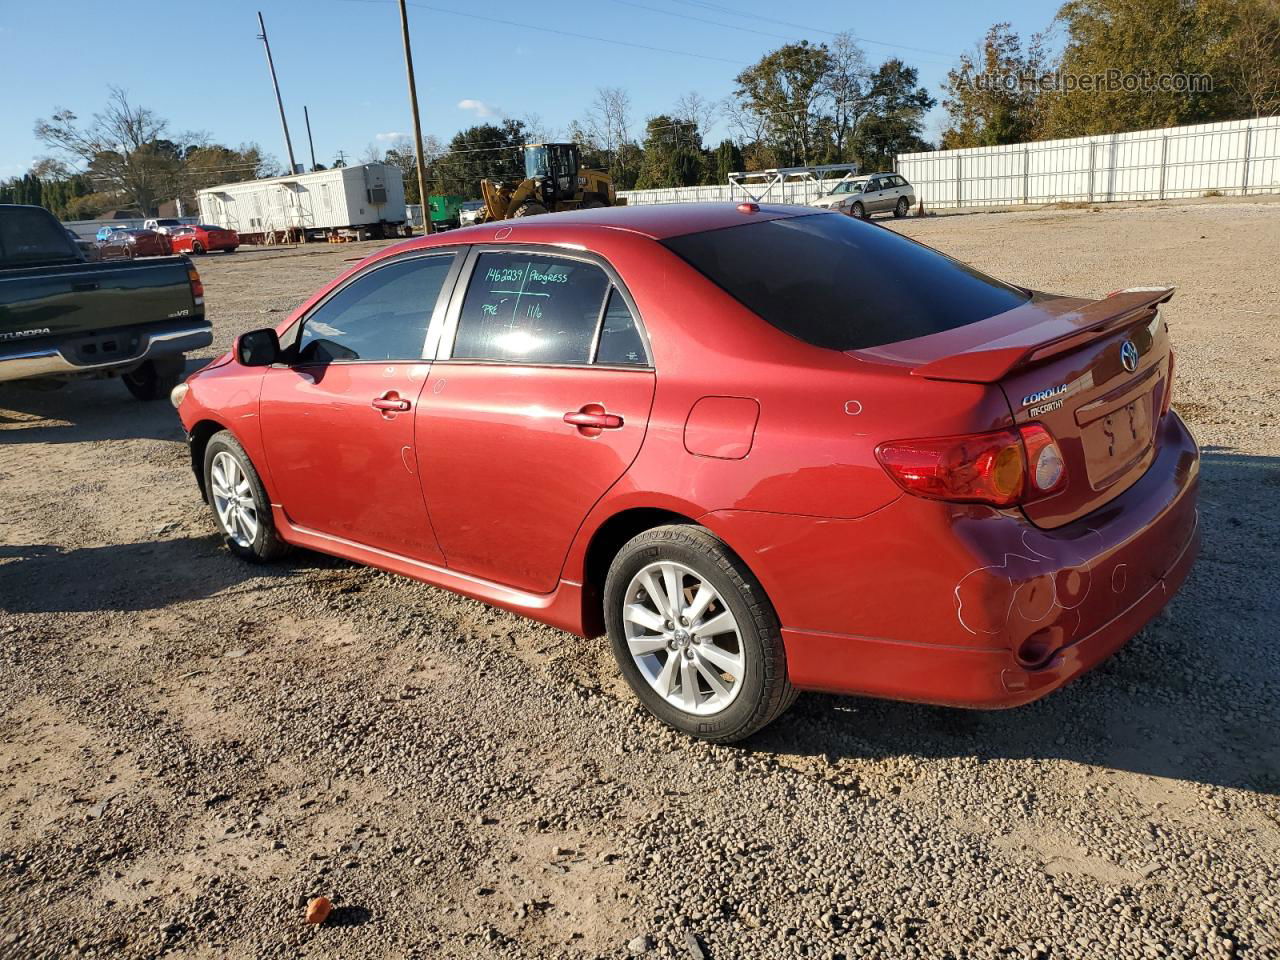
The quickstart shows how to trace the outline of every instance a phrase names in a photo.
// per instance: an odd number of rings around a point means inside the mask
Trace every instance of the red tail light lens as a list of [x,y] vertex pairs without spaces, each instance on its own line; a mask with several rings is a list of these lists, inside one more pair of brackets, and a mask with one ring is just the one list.
[[203,303],[204,290],[203,285],[197,270],[193,267],[189,267],[188,272],[189,281],[192,295],[196,303]]
[[1168,413],[1171,407],[1172,389],[1174,380],[1175,356],[1171,347],[1169,353],[1169,364],[1162,402],[1161,417]]
[[1066,467],[1060,451],[1051,434],[1041,424],[1029,424],[1016,429],[946,438],[898,441],[882,444],[876,452],[881,464],[897,483],[914,495],[947,501],[984,503],[1000,507],[1009,507],[1045,496],[1061,489],[1066,484]]

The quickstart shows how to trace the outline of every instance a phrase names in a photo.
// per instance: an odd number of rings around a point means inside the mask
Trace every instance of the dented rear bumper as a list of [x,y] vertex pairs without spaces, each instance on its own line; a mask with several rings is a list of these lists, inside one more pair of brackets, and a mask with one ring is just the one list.
[[1160,421],[1156,459],[1140,480],[1109,503],[1078,521],[1048,531],[1037,528],[1016,512],[933,502],[907,496],[860,520],[813,522],[813,518],[755,519],[720,514],[721,534],[733,545],[735,534],[759,541],[757,549],[739,547],[778,608],[791,680],[799,688],[979,708],[1011,707],[1029,702],[1056,689],[1113,654],[1162,610],[1187,577],[1199,550],[1198,510],[1199,456],[1195,442],[1176,413]]

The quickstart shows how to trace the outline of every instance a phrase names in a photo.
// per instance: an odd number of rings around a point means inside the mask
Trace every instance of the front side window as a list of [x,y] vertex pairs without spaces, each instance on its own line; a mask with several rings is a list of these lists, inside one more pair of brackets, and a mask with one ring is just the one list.
[[374,269],[349,283],[314,310],[304,321],[297,344],[298,363],[325,363],[335,361],[411,361],[423,359],[428,327],[436,304],[453,261],[453,254],[404,259]]
[[591,362],[591,351],[609,280],[602,268],[583,261],[525,253],[490,252],[479,255],[463,302],[452,358],[552,364],[585,364]]

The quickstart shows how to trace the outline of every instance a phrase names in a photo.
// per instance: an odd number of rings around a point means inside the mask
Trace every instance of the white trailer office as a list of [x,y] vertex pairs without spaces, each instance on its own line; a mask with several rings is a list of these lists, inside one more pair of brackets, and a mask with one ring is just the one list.
[[384,163],[373,163],[222,185],[197,191],[201,222],[234,228],[246,243],[318,239],[344,232],[354,232],[367,237],[389,237],[403,234],[407,218],[401,169]]

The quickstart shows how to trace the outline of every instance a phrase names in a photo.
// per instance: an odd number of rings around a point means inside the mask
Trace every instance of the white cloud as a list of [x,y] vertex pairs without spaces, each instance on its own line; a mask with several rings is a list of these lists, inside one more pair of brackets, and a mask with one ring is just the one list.
[[459,101],[457,105],[459,109],[471,111],[475,113],[477,117],[486,118],[495,116],[499,113],[497,109],[481,100],[468,98]]
[[377,133],[374,139],[379,142],[393,142],[405,139],[411,139],[410,134],[396,131]]

